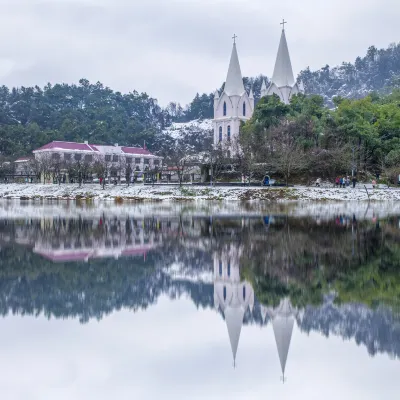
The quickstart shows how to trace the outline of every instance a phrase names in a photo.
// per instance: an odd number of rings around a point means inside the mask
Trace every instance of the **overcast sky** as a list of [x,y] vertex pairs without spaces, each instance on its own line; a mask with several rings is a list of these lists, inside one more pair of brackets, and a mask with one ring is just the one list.
[[151,399],[174,400],[178,399],[203,400],[231,399],[235,400],[282,399],[314,400],[397,399],[400,385],[398,380],[399,360],[390,360],[387,354],[378,354],[372,359],[363,345],[358,346],[353,338],[346,341],[332,334],[328,339],[315,331],[307,335],[294,326],[286,367],[287,382],[284,386],[280,380],[281,373],[276,343],[271,325],[262,328],[256,324],[243,326],[240,336],[236,369],[233,368],[232,355],[225,320],[214,310],[197,308],[190,299],[170,300],[163,296],[158,299],[157,304],[136,313],[126,310],[115,312],[99,321],[92,319],[87,325],[80,325],[77,319],[49,319],[41,314],[38,318],[27,316],[8,316],[0,319],[0,397],[9,400],[62,400]]
[[244,76],[272,75],[280,34],[280,22],[283,17],[289,22],[286,28],[289,48],[295,74],[309,65],[314,70],[326,64],[333,66],[345,61],[353,61],[359,55],[365,55],[368,46],[386,47],[391,43],[399,41],[398,21],[400,10],[400,0],[282,0],[276,1],[250,0],[0,0],[0,85],[17,86],[40,85],[60,82],[73,83],[84,77],[94,82],[99,81],[115,90],[126,92],[136,90],[146,92],[165,106],[169,101],[189,102],[197,92],[211,92],[225,80],[234,32],[238,35],[238,52]]

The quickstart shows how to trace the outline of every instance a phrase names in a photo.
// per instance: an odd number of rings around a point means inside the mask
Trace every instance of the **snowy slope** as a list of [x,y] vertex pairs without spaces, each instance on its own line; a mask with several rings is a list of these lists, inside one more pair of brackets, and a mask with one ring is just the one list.
[[184,123],[174,123],[169,127],[162,132],[169,135],[173,137],[174,139],[178,139],[190,134],[197,133],[204,134],[204,136],[212,134],[212,119],[205,119],[201,120],[197,119]]

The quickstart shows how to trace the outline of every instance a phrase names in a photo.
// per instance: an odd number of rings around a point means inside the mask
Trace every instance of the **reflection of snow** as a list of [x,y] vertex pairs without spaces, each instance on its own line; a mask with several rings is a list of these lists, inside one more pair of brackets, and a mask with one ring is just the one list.
[[[211,219],[227,217],[232,220],[237,220],[243,217],[252,218],[261,218],[268,216],[312,217],[316,222],[330,220],[339,215],[343,215],[352,218],[354,214],[357,220],[368,219],[375,217],[381,218],[391,215],[400,215],[400,202],[377,202],[368,204],[363,202],[330,202],[326,203],[312,202],[303,202],[289,203],[284,206],[280,203],[250,202],[244,205],[240,202],[223,202],[199,201],[188,204],[179,202],[145,203],[125,203],[117,206],[112,202],[97,202],[93,204],[77,204],[73,201],[32,201],[22,202],[18,200],[0,201],[0,219],[43,218],[99,218],[105,215],[109,218],[116,217],[120,219],[129,218],[141,219],[154,217],[164,219],[179,218],[183,215],[187,217],[206,217]],[[165,187],[156,190],[166,190]]]

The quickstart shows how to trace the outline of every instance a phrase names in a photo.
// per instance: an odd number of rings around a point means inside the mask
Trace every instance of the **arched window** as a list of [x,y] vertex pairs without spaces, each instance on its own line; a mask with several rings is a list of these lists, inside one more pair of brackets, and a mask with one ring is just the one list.
[[246,116],[246,104],[247,103],[243,102],[243,116]]
[[243,298],[244,302],[246,298],[246,288],[247,287],[243,286]]
[[223,290],[223,296],[225,302],[226,299],[226,288],[224,285]]
[[226,102],[224,102],[223,107],[223,116],[226,116],[227,114],[227,109]]
[[227,140],[230,141],[231,139],[231,129],[230,125],[228,125],[227,130]]
[[229,260],[228,262],[227,268],[228,276],[229,277],[230,277],[231,269],[231,265]]
[[219,261],[219,275],[222,276],[222,261]]
[[222,142],[222,126],[220,126],[219,129],[219,142]]

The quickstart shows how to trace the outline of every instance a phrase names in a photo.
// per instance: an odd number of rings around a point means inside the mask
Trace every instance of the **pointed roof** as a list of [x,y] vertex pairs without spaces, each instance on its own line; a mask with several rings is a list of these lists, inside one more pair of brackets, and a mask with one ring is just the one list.
[[219,92],[217,88],[214,93],[214,98],[217,99],[219,98]]
[[273,74],[272,81],[274,83],[279,87],[288,86],[292,87],[295,83],[289,52],[285,34],[285,30],[283,28],[282,32],[276,61]]
[[254,99],[254,95],[253,90],[251,87],[249,95],[249,99]]
[[296,311],[293,309],[289,299],[285,298],[286,299],[281,300],[280,304],[277,309],[273,310],[273,318],[272,322],[274,334],[281,366],[282,373],[284,377],[287,358],[294,326],[295,316]]
[[234,95],[240,96],[244,93],[245,89],[244,88],[242,75],[241,71],[237,52],[236,47],[236,43],[234,43],[233,46],[230,62],[227,76],[224,89],[225,93],[229,96],[236,96]]
[[285,372],[285,368],[292,335],[294,323],[294,316],[287,317],[283,316],[278,316],[272,321],[274,334],[279,356],[282,372],[284,376]]
[[229,306],[224,313],[230,341],[231,345],[232,353],[234,361],[235,362],[241,330],[242,325],[244,316],[244,311],[242,307],[234,308]]
[[267,89],[265,81],[265,79],[262,80],[261,91],[266,91]]

